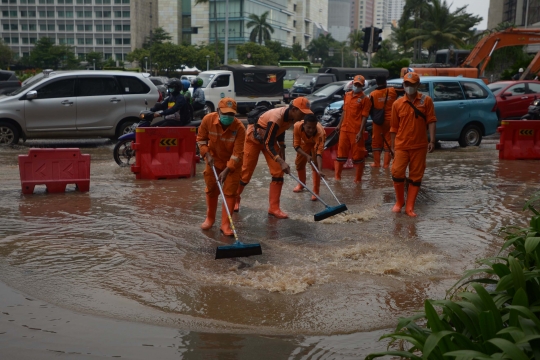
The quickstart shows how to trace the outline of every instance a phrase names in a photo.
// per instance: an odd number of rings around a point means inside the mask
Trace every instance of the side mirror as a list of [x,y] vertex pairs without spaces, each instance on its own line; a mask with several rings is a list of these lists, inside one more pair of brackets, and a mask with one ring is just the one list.
[[212,83],[211,88],[215,88],[217,85],[217,83]]
[[26,93],[26,100],[30,100],[35,99],[39,96],[37,96],[37,91],[33,90]]
[[501,97],[501,98],[506,99],[504,98],[508,97],[512,96],[512,93],[508,92],[506,92],[502,94]]

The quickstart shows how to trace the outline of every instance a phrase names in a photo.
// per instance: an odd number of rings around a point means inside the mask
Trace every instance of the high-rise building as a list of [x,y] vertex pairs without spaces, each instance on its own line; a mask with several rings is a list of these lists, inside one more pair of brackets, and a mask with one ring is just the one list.
[[404,8],[406,0],[386,0],[388,4],[387,5],[387,21],[390,23],[397,23],[400,19],[403,13]]
[[355,16],[355,20],[352,28],[355,29],[362,29],[362,28],[374,25],[374,14],[375,0],[353,0],[352,4],[353,6]]
[[[490,5],[488,15],[488,29],[495,28],[499,23],[508,22],[518,26],[532,26],[535,24],[540,23],[540,0],[490,0]],[[529,5],[527,10],[527,4]]]
[[353,0],[329,0],[328,13],[328,28],[333,38],[339,41],[347,41],[349,35],[355,22],[354,12],[352,10],[352,6]]
[[157,27],[157,0],[150,2],[139,0],[1,0],[0,34],[3,41],[19,56],[28,56],[38,38],[45,37],[51,38],[57,44],[64,44],[73,46],[75,54],[81,59],[85,59],[85,54],[91,52],[102,52],[105,59],[124,60],[126,54],[143,44],[151,29]]

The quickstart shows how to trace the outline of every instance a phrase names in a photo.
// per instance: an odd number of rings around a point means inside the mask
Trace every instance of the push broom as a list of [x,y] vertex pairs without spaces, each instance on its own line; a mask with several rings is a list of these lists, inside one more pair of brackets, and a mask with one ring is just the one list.
[[316,166],[315,165],[313,161],[311,161],[311,164],[312,166],[318,174],[319,176],[323,181],[327,187],[328,189],[334,197],[338,204],[341,205],[341,202],[340,202],[335,194],[330,187],[326,180],[322,177],[320,172]]
[[316,194],[306,186],[303,182],[289,172],[290,176],[300,184],[321,202],[326,208],[326,209],[314,215],[314,221],[320,221],[332,216],[336,215],[345,211],[347,211],[346,205],[341,203],[337,206],[331,207],[326,203]]
[[233,223],[230,211],[227,204],[219,179],[218,175],[214,166],[212,166],[213,171],[216,179],[217,184],[221,194],[223,200],[223,204],[227,212],[228,218],[235,238],[235,242],[231,245],[217,247],[215,259],[231,258],[240,257],[246,257],[254,255],[262,255],[262,249],[260,244],[246,244],[239,241],[238,236]]

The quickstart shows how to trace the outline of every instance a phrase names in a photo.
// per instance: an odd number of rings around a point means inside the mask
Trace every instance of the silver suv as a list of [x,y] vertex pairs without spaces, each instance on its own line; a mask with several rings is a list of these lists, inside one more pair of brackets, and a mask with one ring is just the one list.
[[138,121],[139,112],[145,108],[145,101],[151,104],[161,100],[161,95],[155,86],[148,78],[149,74],[143,74],[118,71],[67,71],[57,72],[53,71],[38,78],[5,97],[0,97],[0,144],[17,144],[20,138],[80,138],[105,137],[114,139],[125,133],[130,126]]

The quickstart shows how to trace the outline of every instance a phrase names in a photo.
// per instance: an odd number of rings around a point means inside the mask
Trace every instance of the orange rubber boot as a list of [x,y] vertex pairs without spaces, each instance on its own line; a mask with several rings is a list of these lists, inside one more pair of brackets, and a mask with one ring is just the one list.
[[[320,176],[315,172],[317,171],[313,170],[313,192],[318,195],[319,195],[320,187],[320,180],[321,182]],[[311,199],[311,201],[317,201],[318,199],[314,196],[312,194]]]
[[404,195],[405,189],[405,183],[403,182],[394,182],[394,187],[396,195],[396,203],[393,208],[391,212],[399,213],[402,211],[401,210],[405,203]]
[[356,169],[356,173],[354,182],[357,183],[361,182],[363,174],[364,169],[365,167],[365,163],[363,163],[355,165]]
[[[222,214],[221,225],[220,229],[224,236],[234,236],[233,230],[232,230],[225,205],[224,203],[222,206]],[[226,203],[228,207],[229,211],[235,206],[236,201],[236,197],[232,196],[226,196],[225,199]]]
[[[305,184],[306,184],[306,170],[305,168],[301,170],[297,170],[299,180]],[[293,190],[293,192],[298,193],[303,191],[304,188],[299,182],[296,187]]]
[[210,197],[207,193],[206,197],[207,211],[206,219],[205,220],[201,225],[201,229],[205,230],[209,230],[213,225],[215,221],[216,213],[217,209],[218,197]]
[[380,167],[380,163],[381,153],[380,151],[373,151],[374,162],[371,165],[371,167]]
[[345,164],[345,162],[334,161],[335,173],[335,180],[341,180],[341,175],[343,168]]
[[283,185],[283,182],[279,181],[272,181],[270,184],[269,199],[269,203],[270,207],[269,208],[268,213],[280,219],[284,219],[289,218],[287,214],[281,211],[280,206],[280,198]]
[[416,217],[417,215],[414,211],[414,207],[415,203],[420,187],[409,184],[408,189],[407,199],[406,206],[406,214],[411,217]]
[[390,152],[385,152],[384,155],[384,161],[383,168],[385,169],[389,167],[391,159],[391,155]]
[[[239,184],[237,191],[236,202],[235,200],[234,208],[234,212],[239,212],[239,207],[241,198],[240,194],[241,195],[245,187],[245,185]],[[231,211],[231,208],[230,209]]]

